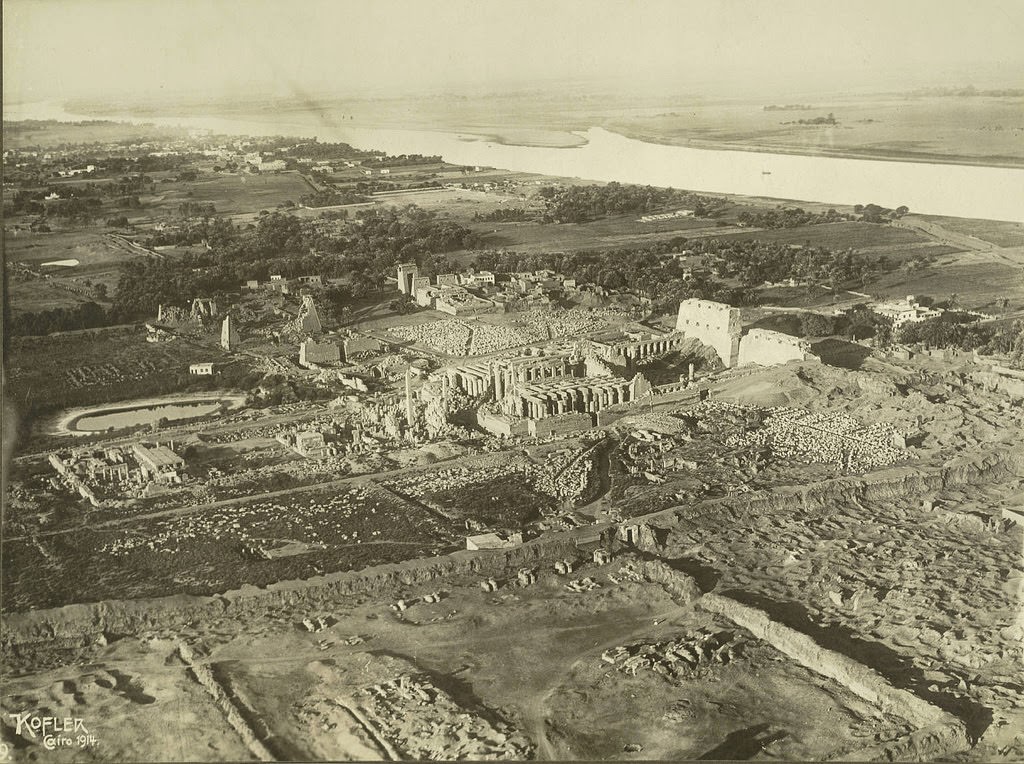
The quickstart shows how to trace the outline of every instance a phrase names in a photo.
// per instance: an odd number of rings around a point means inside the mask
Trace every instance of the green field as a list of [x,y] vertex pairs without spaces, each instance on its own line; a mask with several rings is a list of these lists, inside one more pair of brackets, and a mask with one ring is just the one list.
[[71,308],[87,302],[98,302],[94,297],[84,293],[72,292],[58,286],[63,280],[51,281],[36,279],[17,281],[11,279],[8,283],[7,296],[12,314],[43,311],[61,308]]
[[135,255],[126,247],[110,240],[105,234],[105,228],[95,226],[76,230],[35,233],[6,234],[4,240],[5,260],[10,263],[22,263],[38,265],[51,260],[76,259],[82,263],[76,268],[76,272],[91,272],[119,265]]
[[[70,307],[87,301],[96,299],[86,281],[105,284],[111,297],[115,292],[121,265],[125,262],[139,256],[137,252],[106,235],[103,228],[91,226],[80,230],[37,233],[4,234],[5,259],[8,264],[20,263],[39,270],[42,278],[29,276],[15,268],[8,268],[8,296],[12,312],[28,312],[60,307]],[[43,263],[61,260],[79,260],[77,266],[47,266]]]
[[157,219],[175,216],[180,204],[187,201],[201,204],[212,203],[218,213],[228,214],[258,211],[262,209],[272,210],[282,203],[289,200],[297,204],[301,196],[311,193],[313,189],[298,172],[289,172],[258,174],[244,173],[218,173],[204,172],[196,182],[157,184],[157,194],[139,197],[144,206],[143,215]]
[[[484,247],[513,249],[524,252],[566,251],[580,249],[609,249],[621,247],[640,247],[679,236],[686,236],[688,231],[717,228],[718,221],[682,218],[646,223],[639,223],[640,214],[607,218],[582,224],[499,223],[475,223],[472,227],[484,236]],[[738,229],[728,226],[722,230],[734,231]]]
[[1024,246],[1024,224],[1004,221],[995,221],[933,216],[922,216],[927,220],[935,223],[946,229],[957,233],[969,235],[1001,247],[1011,247]]
[[886,225],[856,222],[840,222],[772,230],[728,232],[718,236],[724,239],[755,240],[810,246],[821,246],[837,249],[853,248],[858,249],[891,245],[909,244],[929,241],[923,236],[911,230],[890,227]]
[[1003,298],[1009,298],[1014,309],[1024,306],[1024,274],[1020,268],[1004,262],[999,262],[980,256],[965,254],[954,262],[942,264],[908,274],[903,272],[889,274],[868,285],[864,291],[880,297],[902,297],[910,294],[929,296],[939,301],[948,299],[951,294],[956,293],[961,306],[967,309],[995,310]]

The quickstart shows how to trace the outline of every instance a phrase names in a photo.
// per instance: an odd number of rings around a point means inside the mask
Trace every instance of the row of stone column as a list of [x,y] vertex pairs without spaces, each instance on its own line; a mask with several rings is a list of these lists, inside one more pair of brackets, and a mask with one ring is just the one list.
[[526,383],[546,379],[551,379],[563,376],[568,372],[564,362],[557,366],[527,366],[519,368],[509,369],[497,367],[492,371],[493,381],[496,399],[500,400],[515,383]]
[[630,346],[625,349],[624,355],[628,358],[635,360],[645,358],[649,356],[668,352],[678,347],[682,344],[682,338],[676,338],[672,339],[663,339],[647,341]]
[[630,398],[628,383],[623,382],[612,385],[596,387],[588,386],[541,392],[534,392],[524,397],[522,415],[532,418],[537,418],[573,412],[594,413],[608,406],[628,402]]

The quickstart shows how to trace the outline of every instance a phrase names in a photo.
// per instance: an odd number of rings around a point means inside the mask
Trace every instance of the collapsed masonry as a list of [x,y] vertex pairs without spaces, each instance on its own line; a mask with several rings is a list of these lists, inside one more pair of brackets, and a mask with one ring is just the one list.
[[382,348],[380,341],[370,337],[358,336],[353,335],[344,339],[343,344],[344,357],[347,362],[357,355],[379,353]]
[[300,332],[307,335],[315,335],[323,333],[323,325],[317,308],[312,296],[304,295],[299,310],[298,316],[296,322],[297,327]]
[[217,317],[218,312],[218,307],[216,301],[211,298],[196,298],[192,300],[191,309],[191,314],[193,318],[201,319]]
[[627,367],[651,357],[683,349],[689,340],[680,332],[660,333],[627,331],[622,333],[592,338],[590,342],[591,347],[598,357],[606,361]]

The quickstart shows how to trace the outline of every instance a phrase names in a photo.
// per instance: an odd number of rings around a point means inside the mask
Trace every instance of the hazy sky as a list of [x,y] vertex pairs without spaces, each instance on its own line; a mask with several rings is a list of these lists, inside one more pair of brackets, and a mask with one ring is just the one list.
[[617,87],[700,93],[714,83],[729,89],[785,86],[794,93],[834,86],[836,95],[850,88],[900,89],[901,85],[937,84],[1024,85],[1024,0],[407,0],[3,0],[4,101],[45,101],[79,97],[183,94],[214,97],[239,94],[359,94],[368,90],[399,92],[466,89],[488,83],[529,85],[566,77],[617,78]]

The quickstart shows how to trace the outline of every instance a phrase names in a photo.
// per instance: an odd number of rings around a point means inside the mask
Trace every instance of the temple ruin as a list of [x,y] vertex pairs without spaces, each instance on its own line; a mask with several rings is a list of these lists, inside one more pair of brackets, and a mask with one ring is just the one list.
[[818,360],[817,356],[811,353],[809,344],[806,340],[790,335],[765,329],[755,328],[743,336],[740,342],[737,365],[741,366],[753,364],[765,366],[776,365],[796,361]]
[[727,369],[736,366],[738,361],[741,333],[740,310],[718,302],[688,298],[680,303],[677,319],[676,330],[698,340],[714,349]]
[[300,331],[307,334],[319,334],[323,332],[323,327],[319,312],[311,295],[304,295],[299,310],[298,316],[296,320],[297,325]]

